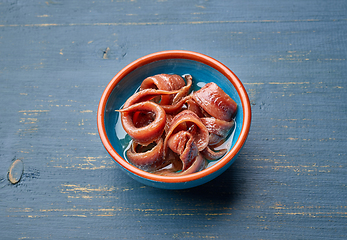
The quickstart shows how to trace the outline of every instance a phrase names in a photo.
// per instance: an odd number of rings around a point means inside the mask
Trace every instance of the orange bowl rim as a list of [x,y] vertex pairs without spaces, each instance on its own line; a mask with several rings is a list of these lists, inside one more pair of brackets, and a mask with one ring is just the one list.
[[[126,170],[140,177],[157,182],[172,183],[180,183],[198,180],[220,170],[232,160],[242,148],[248,136],[251,123],[251,108],[249,99],[246,91],[243,85],[239,79],[230,69],[220,62],[213,58],[203,54],[191,51],[181,50],[168,50],[150,54],[136,60],[126,66],[115,75],[106,87],[100,99],[97,114],[97,124],[99,136],[105,148],[112,158]],[[213,165],[201,171],[183,176],[164,176],[158,175],[144,171],[134,166],[120,156],[111,145],[106,133],[104,117],[105,117],[105,109],[109,96],[117,84],[128,74],[136,69],[152,62],[168,59],[184,59],[191,60],[203,63],[215,69],[224,75],[234,86],[240,98],[243,110],[243,121],[240,134],[236,142],[230,151]]]

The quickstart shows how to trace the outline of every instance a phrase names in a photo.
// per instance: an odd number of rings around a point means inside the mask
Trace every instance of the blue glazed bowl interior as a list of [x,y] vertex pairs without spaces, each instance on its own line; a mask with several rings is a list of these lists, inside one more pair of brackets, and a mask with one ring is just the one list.
[[183,75],[188,74],[192,75],[193,79],[193,90],[195,91],[201,88],[205,84],[209,82],[214,82],[226,92],[238,105],[238,109],[235,121],[236,125],[233,134],[231,144],[228,150],[232,148],[240,135],[243,119],[243,110],[240,98],[234,86],[225,76],[215,69],[205,64],[196,61],[184,59],[167,59],[150,63],[136,69],[124,77],[115,87],[110,95],[106,105],[105,114],[105,127],[108,139],[116,152],[125,160],[125,152],[130,140],[131,140],[124,130],[120,122],[120,114],[114,110],[121,109],[126,100],[137,91],[143,80],[147,77],[162,73]]

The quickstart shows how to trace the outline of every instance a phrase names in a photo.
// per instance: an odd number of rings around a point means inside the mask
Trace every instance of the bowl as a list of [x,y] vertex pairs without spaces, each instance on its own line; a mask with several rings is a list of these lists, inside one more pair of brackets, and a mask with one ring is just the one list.
[[[209,56],[196,52],[181,50],[170,50],[150,54],[140,58],[131,63],[118,72],[112,79],[106,87],[101,97],[98,108],[97,117],[97,123],[99,135],[102,143],[109,154],[116,162],[129,176],[143,184],[154,187],[166,189],[184,189],[194,187],[205,183],[215,178],[225,171],[236,159],[245,143],[250,129],[251,121],[251,111],[250,102],[246,91],[243,85],[236,75],[227,67],[220,62]],[[238,109],[235,120],[235,125],[230,143],[226,154],[212,165],[201,171],[187,175],[177,176],[163,176],[147,172],[136,167],[129,163],[125,157],[125,153],[126,147],[130,140],[121,125],[119,112],[114,111],[121,108],[125,101],[133,94],[137,91],[141,83],[146,77],[162,73],[183,75],[190,73],[193,77],[195,91],[206,83],[210,82],[214,82],[228,94],[238,105]]]

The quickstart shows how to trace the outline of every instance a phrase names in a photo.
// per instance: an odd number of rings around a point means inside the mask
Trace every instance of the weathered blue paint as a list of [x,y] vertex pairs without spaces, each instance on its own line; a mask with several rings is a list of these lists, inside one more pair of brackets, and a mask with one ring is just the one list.
[[[52,0],[42,1],[8,0],[0,3],[0,239],[206,239],[346,239],[346,173],[347,85],[346,76],[347,2],[342,0],[276,1],[271,0],[261,1],[131,1],[124,0],[78,1]],[[199,52],[212,56],[228,66],[244,83],[252,103],[252,128],[246,144],[234,164],[217,178],[199,187],[177,191],[148,187],[126,176],[107,154],[98,137],[96,126],[96,110],[102,92],[115,73],[134,60],[149,53],[171,49],[181,49]],[[12,186],[5,176],[14,158],[24,162],[24,171],[20,182]]]

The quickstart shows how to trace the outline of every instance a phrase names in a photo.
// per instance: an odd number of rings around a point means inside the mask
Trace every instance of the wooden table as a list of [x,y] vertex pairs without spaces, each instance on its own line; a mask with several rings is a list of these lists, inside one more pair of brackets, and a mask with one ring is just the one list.
[[[278,1],[207,1],[123,0],[83,1],[51,0],[41,1],[9,0],[0,2],[0,233],[0,239],[254,239],[347,239],[347,168],[346,164],[347,152],[347,2],[342,0]],[[252,106],[252,126],[248,140],[236,162],[218,178],[200,187],[177,191],[157,189],[145,186],[128,177],[109,156],[100,141],[96,126],[96,111],[100,97],[106,85],[117,72],[132,61],[149,53],[172,49],[182,49],[204,53],[224,63],[242,80],[249,94]],[[7,176],[10,165],[17,158],[24,163],[23,176],[17,184],[10,183]]]

